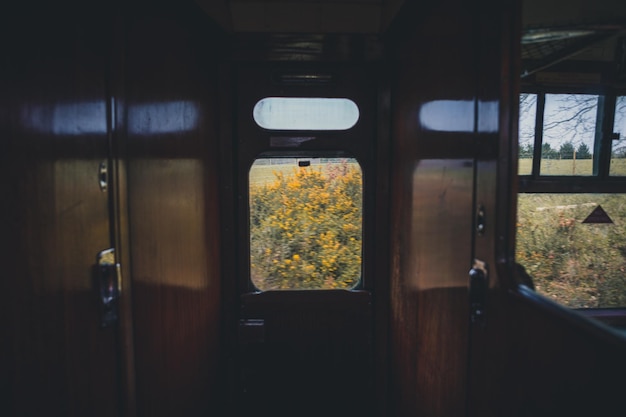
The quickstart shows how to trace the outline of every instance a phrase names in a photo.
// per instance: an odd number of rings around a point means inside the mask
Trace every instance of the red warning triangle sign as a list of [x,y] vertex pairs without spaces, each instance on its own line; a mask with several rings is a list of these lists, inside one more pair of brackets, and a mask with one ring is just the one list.
[[599,204],[591,213],[582,223],[596,224],[600,224],[613,223],[612,219],[608,215]]

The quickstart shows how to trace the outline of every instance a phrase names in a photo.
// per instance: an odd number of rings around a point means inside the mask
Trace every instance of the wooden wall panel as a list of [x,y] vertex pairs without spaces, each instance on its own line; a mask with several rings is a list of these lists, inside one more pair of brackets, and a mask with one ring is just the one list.
[[108,30],[107,15],[100,10],[84,16],[83,10],[65,7],[60,3],[53,9],[23,10],[11,15],[2,61],[3,120],[0,141],[2,157],[2,272],[0,288],[4,297],[0,311],[3,325],[0,376],[2,414],[6,416],[117,416],[118,410],[116,333],[114,328],[101,329],[99,311],[91,270],[98,252],[111,246],[109,223],[108,193],[101,191],[98,182],[98,165],[108,157],[106,99],[106,49],[103,41]]
[[241,369],[241,392],[236,405],[236,415],[271,415],[279,417],[297,416],[310,417],[322,415],[330,417],[352,415],[370,417],[374,415],[371,314],[371,295],[365,291],[326,291],[322,293],[310,291],[295,293],[270,292],[244,295],[242,302],[242,318],[239,331]]
[[198,22],[182,9],[172,6],[129,20],[127,59],[128,198],[132,268],[138,415],[146,416],[187,416],[206,415],[217,409],[222,398],[219,394],[221,375],[219,371],[220,319],[220,255],[219,250],[217,124],[215,119],[218,57],[208,31],[196,30]]
[[476,135],[475,117],[477,74],[475,63],[475,10],[472,2],[447,1],[434,4],[405,4],[389,32],[387,47],[394,52],[391,73],[392,123],[391,220],[390,389],[392,416],[434,415],[464,415],[467,395],[467,369],[469,330],[468,274],[472,262],[474,158],[483,151]]

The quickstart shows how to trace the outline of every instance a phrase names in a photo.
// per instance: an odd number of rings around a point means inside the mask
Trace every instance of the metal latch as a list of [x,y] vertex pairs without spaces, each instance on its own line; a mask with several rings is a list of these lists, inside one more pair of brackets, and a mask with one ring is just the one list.
[[98,181],[100,188],[101,192],[106,192],[108,188],[108,170],[107,161],[104,161],[100,163],[98,173]]
[[469,272],[470,282],[470,287],[469,291],[470,295],[470,316],[472,324],[473,323],[485,324],[485,313],[488,289],[488,272],[486,263],[476,258],[472,267]]
[[111,248],[99,252],[94,267],[94,275],[95,287],[98,295],[101,320],[101,327],[108,327],[116,323],[118,319],[118,302],[120,294],[120,264],[115,262],[115,249]]

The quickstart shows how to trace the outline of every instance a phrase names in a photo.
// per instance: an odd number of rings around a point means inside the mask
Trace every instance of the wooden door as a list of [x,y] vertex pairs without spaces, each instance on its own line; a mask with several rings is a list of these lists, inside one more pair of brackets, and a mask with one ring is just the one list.
[[2,156],[3,271],[2,278],[2,317],[7,326],[2,333],[2,392],[3,414],[10,416],[118,416],[122,407],[118,389],[119,372],[116,325],[101,328],[101,315],[92,270],[99,252],[113,246],[110,204],[111,185],[99,184],[106,179],[101,171],[108,165],[110,176],[109,127],[106,75],[107,55],[106,40],[110,31],[104,11],[88,13],[60,6],[48,9],[23,10],[13,15],[9,26],[11,35],[5,39],[2,80],[3,90]]

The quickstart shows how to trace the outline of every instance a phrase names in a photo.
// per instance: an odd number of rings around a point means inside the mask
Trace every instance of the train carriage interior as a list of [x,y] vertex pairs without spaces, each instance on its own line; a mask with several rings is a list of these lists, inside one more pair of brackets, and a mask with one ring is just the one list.
[[2,264],[0,322],[0,415],[14,417],[239,417],[626,416],[626,3],[622,0],[146,0],[58,1],[13,2],[3,14],[0,77]]

